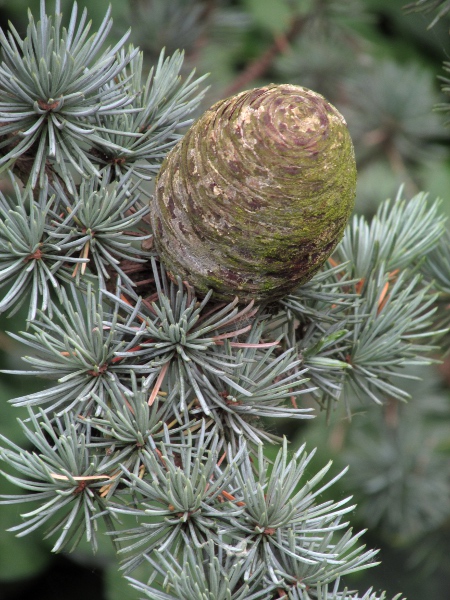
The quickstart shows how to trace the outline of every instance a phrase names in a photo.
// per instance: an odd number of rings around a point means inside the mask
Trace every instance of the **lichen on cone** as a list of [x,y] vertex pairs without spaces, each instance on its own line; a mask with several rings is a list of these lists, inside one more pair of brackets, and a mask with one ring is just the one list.
[[300,86],[284,84],[267,86],[246,91],[216,103],[199,118],[167,156],[158,175],[151,211],[155,245],[167,269],[187,281],[201,294],[213,289],[215,298],[227,300],[238,296],[241,301],[277,299],[309,280],[330,255],[341,238],[353,207],[356,187],[356,170],[353,146],[344,117],[323,96]]

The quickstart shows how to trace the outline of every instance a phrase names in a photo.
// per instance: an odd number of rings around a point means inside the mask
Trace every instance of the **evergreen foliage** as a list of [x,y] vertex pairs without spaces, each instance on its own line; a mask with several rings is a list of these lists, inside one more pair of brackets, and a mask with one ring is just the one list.
[[[27,417],[19,420],[24,444],[0,435],[1,475],[23,492],[2,494],[1,506],[25,503],[20,522],[9,529],[22,537],[38,529],[53,542],[53,552],[72,551],[84,540],[97,552],[104,527],[133,589],[157,600],[246,600],[285,598],[295,600],[386,600],[386,593],[351,591],[348,575],[376,565],[376,550],[367,550],[347,520],[356,506],[336,492],[337,500],[328,495],[347,474],[330,475],[331,463],[316,468],[313,449],[289,453],[287,439],[272,432],[266,418],[308,421],[324,408],[330,418],[343,407],[349,418],[354,411],[353,393],[372,416],[352,441],[362,451],[347,456],[366,493],[360,504],[370,520],[405,538],[418,535],[414,516],[420,507],[423,530],[429,531],[444,522],[450,512],[448,487],[442,485],[443,460],[430,459],[425,482],[413,479],[420,456],[412,456],[406,434],[415,424],[405,418],[401,432],[381,452],[374,432],[383,429],[383,405],[411,398],[405,382],[416,377],[409,368],[434,363],[436,350],[450,323],[445,307],[450,293],[450,262],[448,236],[439,203],[418,192],[408,202],[402,188],[394,200],[385,200],[371,220],[355,215],[334,254],[312,280],[281,299],[260,304],[218,303],[209,291],[203,298],[185,281],[165,269],[151,243],[147,184],[191,120],[205,93],[203,78],[183,71],[183,52],[162,53],[146,78],[142,54],[122,37],[112,48],[103,49],[112,24],[109,11],[94,35],[74,3],[67,28],[63,26],[59,0],[51,17],[43,0],[37,23],[30,12],[27,33],[22,38],[13,26],[1,33],[0,96],[0,167],[11,180],[12,194],[0,194],[0,311],[12,316],[26,304],[28,312],[22,332],[9,334],[26,347],[28,370],[9,369],[7,374],[46,378],[47,388],[12,398],[12,406],[26,408]],[[432,116],[381,139],[390,152],[412,162],[422,159],[417,149],[435,126]],[[344,49],[348,39],[338,3],[325,3],[302,18],[315,30],[329,23]],[[408,120],[396,110],[403,100],[373,82],[365,91],[380,112]],[[193,1],[186,25],[186,45],[202,19]],[[358,115],[355,103],[355,131],[364,139],[376,126]],[[398,71],[387,63],[384,83],[397,79]],[[434,9],[439,3],[418,2],[416,8]],[[265,449],[269,443],[281,446],[273,456]],[[436,495],[431,504],[425,494],[431,487]],[[407,82],[418,74],[405,70]],[[383,492],[397,475],[396,485]],[[145,582],[136,578],[145,570]]]
[[437,13],[429,25],[429,29],[437,23],[439,19],[445,16],[450,10],[450,3],[446,0],[416,0],[416,2],[408,4],[405,8],[412,11],[422,11],[428,13],[437,10]]

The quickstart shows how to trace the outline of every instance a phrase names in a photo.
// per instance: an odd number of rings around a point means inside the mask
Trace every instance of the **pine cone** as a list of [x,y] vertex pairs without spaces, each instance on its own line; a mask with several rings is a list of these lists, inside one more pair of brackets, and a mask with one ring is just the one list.
[[162,166],[157,180],[152,213],[155,246],[167,268],[189,282],[201,294],[212,288],[217,299],[229,299],[239,295],[241,301],[276,299],[309,280],[329,256],[341,238],[353,206],[356,186],[356,170],[353,147],[344,117],[322,96],[305,88],[288,84],[268,86],[244,92],[216,103],[192,125],[185,136],[171,151]]

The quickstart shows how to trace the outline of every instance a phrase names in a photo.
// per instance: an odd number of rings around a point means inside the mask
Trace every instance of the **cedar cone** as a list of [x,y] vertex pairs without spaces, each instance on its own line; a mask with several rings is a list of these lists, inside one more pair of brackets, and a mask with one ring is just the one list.
[[343,116],[321,95],[298,85],[271,85],[246,91],[216,103],[199,118],[167,156],[158,175],[152,209],[152,218],[155,246],[168,270],[186,280],[202,295],[213,288],[215,298],[229,300],[236,296],[241,300],[275,300],[309,280],[330,255],[342,236],[354,204],[356,173],[353,145]]

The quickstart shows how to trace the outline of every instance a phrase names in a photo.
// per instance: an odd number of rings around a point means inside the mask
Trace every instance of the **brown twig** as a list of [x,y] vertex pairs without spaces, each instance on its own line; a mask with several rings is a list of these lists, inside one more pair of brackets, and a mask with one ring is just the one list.
[[287,31],[283,34],[275,36],[273,43],[267,49],[263,54],[248,64],[245,68],[231,84],[225,89],[224,96],[230,96],[246,88],[252,81],[261,77],[267,72],[277,55],[284,52],[288,49],[289,45],[302,30],[306,22],[306,17],[294,16]]

